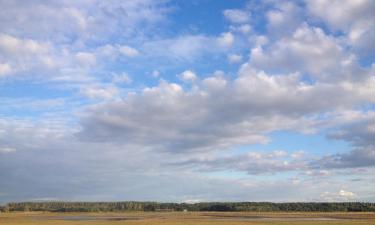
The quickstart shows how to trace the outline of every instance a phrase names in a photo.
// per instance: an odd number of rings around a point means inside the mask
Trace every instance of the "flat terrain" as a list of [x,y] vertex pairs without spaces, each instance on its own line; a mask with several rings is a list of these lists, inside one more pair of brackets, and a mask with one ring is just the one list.
[[338,225],[375,225],[375,213],[272,213],[226,212],[140,212],[118,213],[56,213],[31,212],[27,213],[4,213],[0,214],[0,225],[93,225],[115,225],[119,224],[140,225],[165,225],[204,225],[208,224],[229,225],[255,224],[292,225],[319,225],[323,224]]

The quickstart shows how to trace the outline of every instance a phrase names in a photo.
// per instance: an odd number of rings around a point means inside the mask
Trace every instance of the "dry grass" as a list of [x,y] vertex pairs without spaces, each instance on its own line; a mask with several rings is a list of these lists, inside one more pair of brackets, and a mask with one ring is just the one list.
[[[0,214],[0,225],[121,225],[211,225],[240,225],[244,224],[265,225],[325,225],[375,225],[375,213],[247,213],[243,212],[237,213],[201,212],[192,212],[184,213],[180,212],[166,213],[146,213],[142,212],[120,213],[49,213],[32,212],[28,213],[6,213]],[[77,218],[82,217],[85,219],[79,221],[63,220],[63,218]],[[340,220],[311,220],[308,218],[323,218],[342,219]],[[105,220],[103,219],[114,218],[121,219],[127,218],[130,220]],[[100,220],[87,220],[87,218],[91,219],[96,218]]]

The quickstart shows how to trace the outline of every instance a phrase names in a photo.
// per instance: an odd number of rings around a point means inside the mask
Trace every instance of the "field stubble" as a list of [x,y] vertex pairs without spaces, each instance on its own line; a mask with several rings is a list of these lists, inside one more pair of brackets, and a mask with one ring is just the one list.
[[375,213],[282,213],[274,213],[234,212],[141,212],[111,213],[59,213],[37,212],[26,212],[24,213],[4,213],[0,214],[0,225],[121,225],[194,225],[237,225],[250,224],[265,225],[269,224],[278,225],[321,225],[325,224],[334,225],[375,225]]

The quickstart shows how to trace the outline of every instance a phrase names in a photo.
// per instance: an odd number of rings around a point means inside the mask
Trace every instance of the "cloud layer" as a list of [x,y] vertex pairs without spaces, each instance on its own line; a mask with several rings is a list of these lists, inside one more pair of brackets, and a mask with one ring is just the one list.
[[[230,5],[221,8],[213,2],[192,4],[163,0],[159,1],[141,0],[126,2],[89,0],[72,2],[62,1],[0,2],[0,181],[0,202],[45,199],[70,200],[139,200],[186,201],[374,201],[375,131],[375,71],[373,49],[375,19],[373,13],[375,5],[370,1],[261,1],[256,6],[251,2],[243,2],[242,7]],[[210,11],[213,5],[216,14],[201,13]],[[208,25],[198,21],[210,21]]]

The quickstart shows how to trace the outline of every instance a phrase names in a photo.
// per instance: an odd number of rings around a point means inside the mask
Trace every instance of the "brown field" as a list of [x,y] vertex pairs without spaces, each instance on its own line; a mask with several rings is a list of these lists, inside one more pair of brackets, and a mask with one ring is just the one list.
[[325,224],[334,225],[375,225],[375,213],[259,213],[237,212],[161,212],[157,213],[149,212],[109,213],[56,213],[30,212],[28,213],[4,213],[0,214],[0,225],[121,225],[159,225],[163,224],[168,225],[237,225],[248,224],[265,225],[269,224],[278,225],[321,225]]

